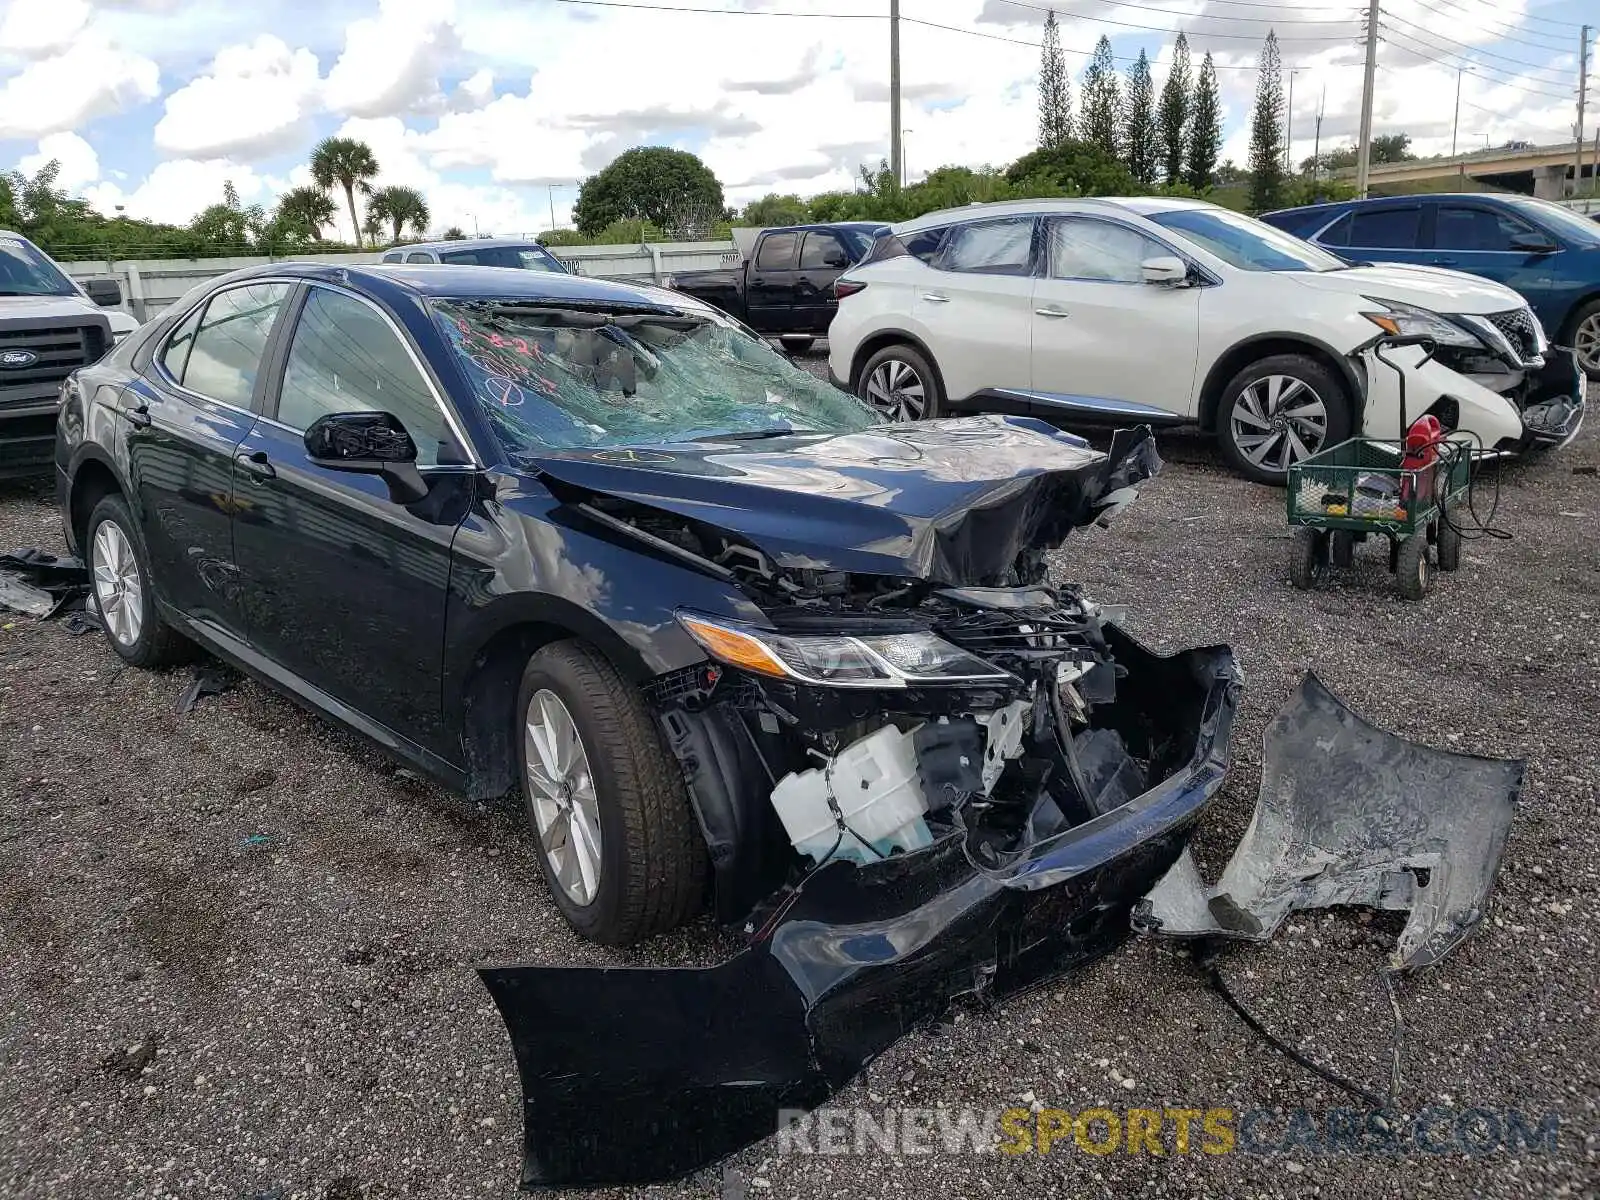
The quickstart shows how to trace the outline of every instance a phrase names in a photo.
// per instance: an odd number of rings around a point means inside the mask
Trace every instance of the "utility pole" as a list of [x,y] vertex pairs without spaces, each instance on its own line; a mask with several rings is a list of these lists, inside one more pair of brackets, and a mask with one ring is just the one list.
[[1583,165],[1585,105],[1587,82],[1589,25],[1584,24],[1580,31],[1579,73],[1577,99],[1577,116],[1575,144],[1575,170],[1572,195],[1577,196],[1581,189]]
[[1313,185],[1318,181],[1320,170],[1320,130],[1324,115],[1325,107],[1325,84],[1321,93],[1315,116],[1314,150],[1313,157]]
[[1286,111],[1285,172],[1292,172],[1292,130],[1293,116],[1294,76],[1300,68],[1288,68],[1288,93]]
[[889,0],[890,18],[890,82],[891,170],[896,181],[903,179],[903,160],[901,118],[900,57],[900,23],[899,0]]
[[1462,75],[1467,68],[1459,65],[1455,101],[1455,107],[1452,131],[1452,142],[1451,157],[1455,156],[1457,152],[1457,144],[1461,99]]
[[1359,198],[1366,198],[1368,194],[1368,180],[1371,144],[1372,120],[1380,6],[1380,0],[1369,0],[1366,25],[1365,60],[1357,164],[1357,189]]

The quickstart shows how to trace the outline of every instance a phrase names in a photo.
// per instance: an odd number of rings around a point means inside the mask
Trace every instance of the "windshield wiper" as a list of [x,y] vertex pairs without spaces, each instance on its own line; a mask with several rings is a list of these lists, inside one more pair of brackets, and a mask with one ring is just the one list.
[[802,430],[791,428],[772,428],[759,430],[720,432],[696,436],[690,440],[698,442],[708,441],[759,440],[804,434],[815,431]]

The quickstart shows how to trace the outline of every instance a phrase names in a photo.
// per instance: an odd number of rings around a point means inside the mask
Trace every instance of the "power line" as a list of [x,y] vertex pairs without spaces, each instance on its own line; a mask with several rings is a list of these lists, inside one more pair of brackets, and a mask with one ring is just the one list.
[[768,17],[886,20],[886,16],[882,13],[811,11],[702,7],[634,2],[627,0],[554,0],[554,2],[588,7],[609,8],[720,15],[734,15]]
[[[1436,33],[1426,27],[1390,14],[1385,14],[1387,20],[1396,21],[1412,30],[1427,34],[1476,55],[1498,59],[1535,71],[1543,72],[1562,71],[1562,68],[1530,62],[1526,60],[1502,54],[1449,37],[1441,33]],[[1406,36],[1416,36],[1408,31]]]
[[[1477,15],[1466,11],[1447,11],[1435,8],[1421,0],[1413,0],[1419,8],[1453,23],[1493,36],[1498,40],[1512,42],[1547,51],[1555,50],[1564,52],[1567,48],[1566,40],[1555,41],[1561,35],[1535,30],[1526,30],[1512,23],[1492,22],[1486,26],[1465,22],[1463,18]],[[1510,30],[1527,33],[1531,36],[1552,39],[1546,42],[1535,42],[1512,36]],[[1437,0],[1437,2],[1451,5],[1452,9],[1461,9],[1453,0]]]
[[[1110,25],[1140,31],[1174,35],[1195,33],[1196,38],[1240,40],[1259,42],[1263,40],[1262,35],[1251,33],[1224,33],[1208,31],[1201,32],[1117,21],[1109,18],[1084,16],[1076,18],[1095,25]],[[1278,40],[1285,42],[1351,43],[1355,37],[1354,33],[1343,36],[1305,35],[1291,33]],[[1117,7],[1141,7],[1118,0]],[[1019,0],[1001,0],[1005,3],[1017,4]],[[1358,21],[1352,17],[1348,24],[1355,25]],[[1036,8],[1029,4],[1022,7]]]
[[[1570,98],[1562,94],[1529,87],[1510,80],[1488,77],[1486,81],[1494,85],[1563,101]],[[1451,70],[1457,70],[1457,65],[1425,53],[1391,37],[1387,43],[1416,57]],[[1478,72],[1501,70],[1481,64],[1470,64]],[[1453,52],[1432,45],[1430,48],[1448,55]],[[1391,34],[1397,36],[1411,36],[1390,30]]]
[[[1359,22],[1359,16],[1320,18],[1278,18],[1237,16],[1207,13],[1203,14],[1153,7],[1128,0],[1117,0],[1115,8],[1127,8],[1180,17],[1190,17],[1207,21],[1226,21],[1261,24],[1272,26],[1303,24],[1338,24],[1353,25]],[[1047,6],[1030,3],[1025,0],[997,0],[1001,3],[1038,12],[1054,11]],[[1061,11],[1057,19],[1098,22],[1103,19],[1069,11]],[[1267,7],[1289,8],[1289,6],[1268,5]],[[1292,11],[1309,11],[1302,9],[1292,9]]]

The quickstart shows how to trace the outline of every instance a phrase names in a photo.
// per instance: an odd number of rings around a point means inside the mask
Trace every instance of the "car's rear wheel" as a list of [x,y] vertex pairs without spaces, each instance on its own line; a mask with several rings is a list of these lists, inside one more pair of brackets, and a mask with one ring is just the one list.
[[1570,340],[1580,366],[1591,379],[1600,380],[1600,300],[1588,302],[1578,309],[1572,319]]
[[784,351],[790,354],[802,354],[811,349],[816,339],[810,336],[782,336],[780,341]]
[[857,395],[890,420],[903,421],[930,419],[943,415],[943,399],[937,377],[931,365],[919,351],[907,344],[895,344],[879,350],[868,359],[860,374]]
[[563,641],[546,646],[533,655],[525,669],[518,697],[518,753],[528,818],[538,842],[542,869],[557,907],[577,932],[597,942],[625,946],[682,924],[699,909],[707,867],[705,847],[689,806],[681,772],[663,743],[641,696],[604,657],[579,641]]
[[1284,485],[1290,467],[1320,450],[1350,437],[1353,408],[1344,385],[1320,361],[1302,354],[1281,354],[1263,358],[1240,371],[1225,387],[1217,414],[1217,431],[1225,457],[1238,472],[1257,482]]
[[102,497],[90,514],[85,539],[91,583],[98,612],[113,649],[131,665],[153,668],[179,661],[190,653],[193,645],[162,621],[156,609],[148,559],[139,531],[121,495],[112,494]]

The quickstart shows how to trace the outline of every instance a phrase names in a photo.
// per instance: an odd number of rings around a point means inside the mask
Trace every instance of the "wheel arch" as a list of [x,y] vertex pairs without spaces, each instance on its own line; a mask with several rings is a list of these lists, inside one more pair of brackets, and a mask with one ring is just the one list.
[[70,548],[81,555],[87,554],[86,539],[89,518],[95,507],[106,495],[128,495],[118,474],[107,458],[96,450],[87,450],[73,467],[67,493],[66,531]]
[[881,330],[862,340],[852,358],[849,379],[850,390],[854,393],[858,391],[862,372],[868,360],[881,350],[896,344],[904,344],[916,350],[926,361],[933,372],[940,396],[949,399],[949,394],[937,359],[922,338],[900,329]]
[[1254,335],[1237,343],[1216,359],[1207,373],[1201,389],[1197,417],[1201,430],[1215,433],[1217,426],[1217,414],[1225,387],[1238,373],[1252,363],[1277,354],[1305,354],[1332,370],[1345,385],[1351,404],[1352,432],[1360,432],[1366,388],[1356,362],[1319,339],[1304,334],[1288,332],[1272,332]]
[[1569,345],[1576,330],[1579,314],[1586,306],[1600,301],[1600,286],[1574,299],[1571,303],[1561,326],[1552,340],[1561,345]]

